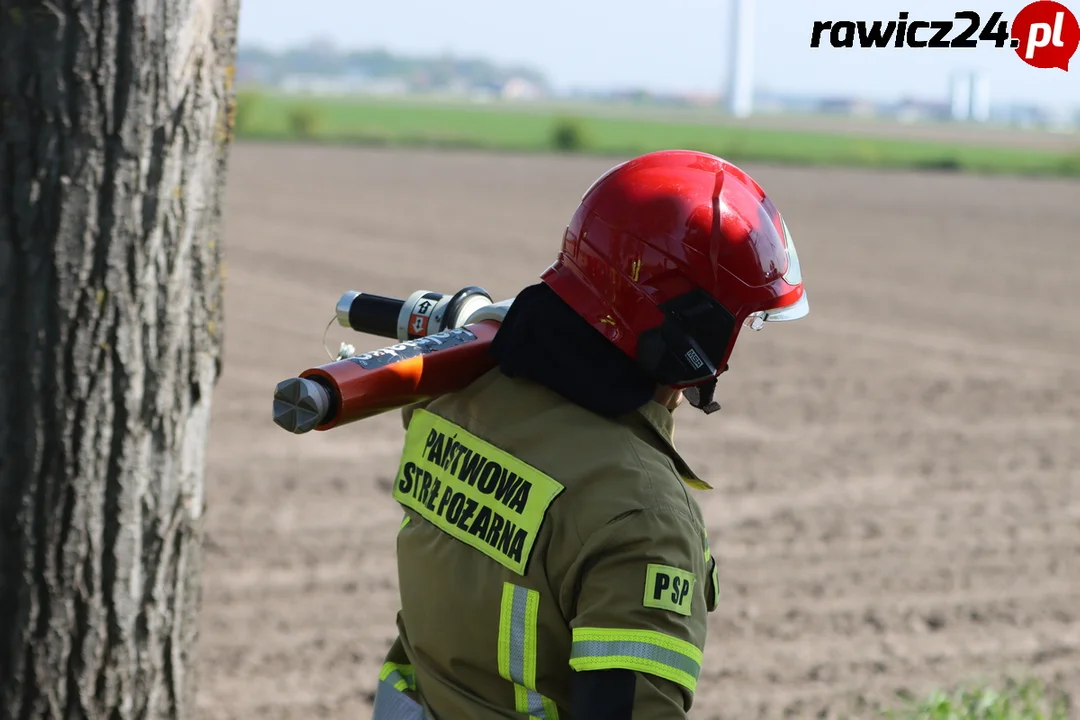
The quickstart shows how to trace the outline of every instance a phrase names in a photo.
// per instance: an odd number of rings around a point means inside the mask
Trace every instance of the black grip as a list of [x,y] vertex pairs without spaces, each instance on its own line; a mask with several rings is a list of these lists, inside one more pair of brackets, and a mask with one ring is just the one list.
[[398,336],[398,319],[405,302],[404,300],[364,293],[360,293],[353,300],[349,309],[349,326],[355,331],[372,335],[396,340]]

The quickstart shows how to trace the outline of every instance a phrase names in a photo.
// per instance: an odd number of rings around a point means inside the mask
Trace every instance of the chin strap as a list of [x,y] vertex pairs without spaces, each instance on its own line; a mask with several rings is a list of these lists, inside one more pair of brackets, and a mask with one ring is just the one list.
[[708,415],[720,410],[721,406],[714,399],[714,395],[717,384],[717,377],[730,369],[726,363],[717,375],[708,380],[683,390],[683,395],[691,405]]
[[683,393],[690,405],[704,412],[706,415],[711,414],[721,409],[721,407],[714,399],[714,395],[717,382],[716,377],[692,387],[684,389]]

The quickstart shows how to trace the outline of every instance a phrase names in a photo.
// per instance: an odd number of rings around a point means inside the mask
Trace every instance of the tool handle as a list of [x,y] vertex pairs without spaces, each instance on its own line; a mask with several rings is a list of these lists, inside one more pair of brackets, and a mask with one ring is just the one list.
[[398,339],[399,317],[406,302],[405,300],[366,293],[351,291],[343,294],[336,307],[337,318],[340,324],[358,332],[391,339]]

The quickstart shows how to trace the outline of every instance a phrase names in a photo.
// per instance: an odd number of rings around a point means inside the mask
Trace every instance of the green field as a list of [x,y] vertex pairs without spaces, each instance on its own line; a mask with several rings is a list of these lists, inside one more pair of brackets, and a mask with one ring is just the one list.
[[808,165],[933,169],[991,173],[1080,176],[1080,145],[1071,152],[1011,147],[991,147],[968,144],[791,130],[749,128],[711,124],[689,111],[685,120],[612,114],[600,115],[595,106],[578,108],[578,114],[568,115],[566,107],[491,104],[457,105],[427,102],[394,102],[353,98],[309,98],[242,92],[239,97],[235,123],[236,136],[243,139],[316,141],[397,146],[428,146],[535,152],[555,151],[626,155],[667,148],[682,148],[706,151],[736,162],[755,161]]
[[984,689],[963,689],[952,693],[938,692],[921,701],[912,701],[902,710],[886,713],[887,720],[1069,720],[1071,707],[1070,698],[1066,695],[1049,691],[1036,681],[1009,683],[1002,690]]

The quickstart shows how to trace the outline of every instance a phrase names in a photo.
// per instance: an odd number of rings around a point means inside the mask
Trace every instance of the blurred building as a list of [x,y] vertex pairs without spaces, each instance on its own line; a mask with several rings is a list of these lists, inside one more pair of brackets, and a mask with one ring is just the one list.
[[821,99],[816,106],[817,112],[827,114],[866,118],[872,117],[877,114],[877,107],[872,101],[853,97],[827,97]]
[[899,102],[891,106],[889,114],[897,120],[906,123],[947,121],[951,115],[951,107],[949,103],[929,101],[916,98],[902,98]]
[[282,92],[294,94],[329,95],[352,95],[356,94],[377,95],[402,95],[408,92],[409,88],[403,80],[394,78],[385,79],[373,78],[358,73],[341,76],[298,73],[292,73],[282,77],[277,86]]
[[504,83],[500,89],[500,94],[503,99],[514,100],[535,100],[541,98],[544,94],[542,88],[531,82],[527,79],[519,77],[513,77]]

